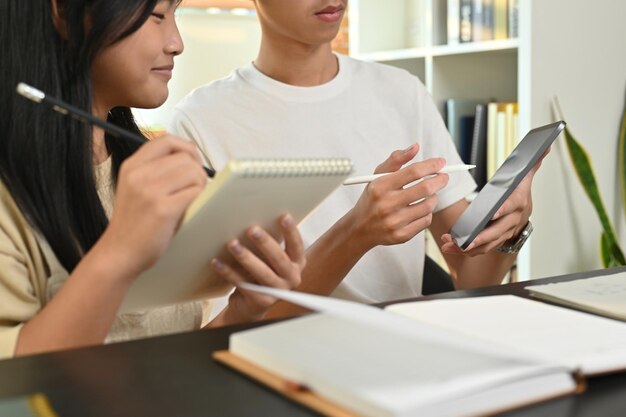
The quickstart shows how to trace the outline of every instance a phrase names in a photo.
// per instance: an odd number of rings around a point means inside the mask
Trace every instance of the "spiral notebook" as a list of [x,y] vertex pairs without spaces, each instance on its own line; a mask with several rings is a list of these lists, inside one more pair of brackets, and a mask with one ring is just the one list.
[[200,299],[225,295],[233,287],[211,270],[209,263],[214,256],[229,257],[224,245],[231,239],[238,238],[250,248],[243,232],[253,224],[260,225],[274,236],[279,237],[277,218],[284,213],[290,213],[296,222],[300,222],[335,189],[339,186],[352,171],[352,165],[349,159],[251,159],[232,161],[209,182],[206,188],[188,208],[183,223],[166,252],[153,267],[139,276],[127,293],[119,311],[128,312]]

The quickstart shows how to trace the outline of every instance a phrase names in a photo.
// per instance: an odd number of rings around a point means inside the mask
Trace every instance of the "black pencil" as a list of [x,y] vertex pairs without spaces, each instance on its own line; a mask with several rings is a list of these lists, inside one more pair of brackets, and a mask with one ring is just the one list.
[[[62,114],[71,116],[85,123],[98,126],[114,137],[125,139],[141,144],[147,143],[145,138],[127,130],[96,117],[91,114],[76,107],[66,103],[54,97],[50,96],[35,88],[24,83],[19,83],[16,89],[18,93],[34,102],[45,104],[54,110]],[[212,168],[203,167],[209,177],[213,177],[216,173]]]

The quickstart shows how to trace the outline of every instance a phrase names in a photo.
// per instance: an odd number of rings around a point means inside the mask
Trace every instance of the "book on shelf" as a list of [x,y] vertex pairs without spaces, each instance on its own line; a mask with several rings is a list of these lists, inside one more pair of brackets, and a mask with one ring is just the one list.
[[493,39],[494,24],[493,21],[493,4],[494,0],[473,0],[472,5],[472,42],[487,41]]
[[497,107],[496,120],[495,159],[495,166],[498,167],[506,160],[508,147],[508,140],[507,135],[508,131],[507,126],[506,103],[498,103]]
[[447,0],[447,45],[454,45],[460,43],[460,10],[461,0]]
[[494,102],[487,104],[487,127],[486,131],[487,153],[486,161],[487,171],[487,179],[491,178],[497,169],[504,161],[508,157],[519,141],[518,124],[518,104],[515,102]]
[[572,307],[618,320],[626,321],[626,272],[612,274],[564,282],[530,286],[525,287],[533,297]]
[[[448,99],[445,103],[445,121],[454,143],[461,158],[465,162],[476,166],[472,173],[480,189],[507,157],[515,146],[517,142],[517,104],[512,102],[498,102],[485,99]],[[507,108],[511,123],[507,122]]]
[[519,28],[519,0],[447,0],[447,32],[448,44],[452,45],[460,43],[477,42],[488,40],[514,38],[518,36]]
[[518,116],[518,102],[508,102],[504,104],[505,118],[505,131],[506,129],[505,138],[505,158],[509,156],[519,141],[517,126]]
[[477,185],[477,190],[480,190],[486,184],[487,178],[487,104],[481,104],[476,105],[475,111],[474,124],[472,134],[470,161],[469,163],[476,166],[471,172],[471,173]]
[[490,102],[487,106],[487,179],[491,178],[499,165],[497,165],[497,147],[496,132],[497,134],[496,124],[498,108],[497,102]]
[[508,38],[517,38],[519,35],[519,0],[508,0]]
[[472,137],[474,122],[476,105],[488,101],[485,99],[460,99],[452,98],[445,101],[445,122],[456,148],[464,163],[470,163],[472,143]]
[[127,312],[210,297],[224,295],[233,288],[210,267],[210,260],[217,256],[227,261],[232,259],[224,245],[230,240],[236,238],[253,251],[255,247],[245,236],[245,230],[252,225],[259,225],[276,238],[280,238],[278,219],[282,214],[290,213],[296,223],[301,221],[334,190],[339,186],[352,170],[351,160],[343,158],[313,159],[252,159],[232,160],[209,181],[204,189],[189,206],[179,228],[166,251],[153,266],[138,277],[129,289],[119,311]]
[[458,139],[459,146],[458,150],[460,155],[463,162],[469,164],[471,156],[471,150],[472,132],[474,124],[474,114],[469,114],[460,117],[457,124],[456,128],[459,132],[455,133],[459,138],[454,140],[457,141]]
[[508,0],[494,0],[494,13],[493,17],[494,23],[494,39],[506,39],[508,36]]
[[[415,313],[423,302],[402,305],[401,309],[390,307],[384,310],[362,304],[313,295],[246,285],[247,290],[257,291],[322,312],[231,334],[228,351],[215,353],[216,359],[327,415],[374,416],[471,416],[495,413],[575,392],[581,388],[580,368],[611,370],[626,367],[626,324],[510,296],[470,299],[457,311],[454,303],[438,315],[455,318],[460,324],[468,321],[465,311],[477,309],[488,313],[472,315],[481,330],[481,320],[497,320],[505,332],[489,334],[486,342],[479,332],[470,335],[461,326],[447,327],[447,321],[428,320],[432,313]],[[597,328],[596,336],[622,333],[617,339],[595,339],[585,342],[577,328],[580,319],[585,330]],[[542,343],[541,331],[564,336],[555,347]],[[566,347],[569,342],[582,347],[573,349],[581,355],[565,358],[554,351]],[[529,344],[517,337],[515,347],[505,337],[509,335],[529,335]],[[517,309],[529,315],[526,319],[509,322],[509,314],[522,318]],[[287,386],[301,386],[301,397]],[[600,352],[593,350],[599,346],[607,348]],[[568,326],[551,328],[564,323]]]
[[[481,32],[482,36],[481,40],[490,40],[494,39],[494,0],[482,0],[482,15],[483,19]],[[475,1],[481,1],[477,0]]]
[[478,41],[487,40],[487,32],[485,29],[485,13],[484,7],[485,5],[483,0],[472,0],[471,6],[472,10],[471,17],[471,30],[472,34],[471,37],[472,41]]
[[473,19],[472,0],[460,0],[460,30],[459,41],[462,43],[472,42],[473,38],[473,26],[472,28]]

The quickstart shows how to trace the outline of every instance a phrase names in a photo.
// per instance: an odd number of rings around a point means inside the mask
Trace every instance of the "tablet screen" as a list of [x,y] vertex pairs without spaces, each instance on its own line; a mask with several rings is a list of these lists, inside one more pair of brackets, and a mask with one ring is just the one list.
[[560,121],[531,130],[522,140],[500,167],[454,224],[450,232],[456,244],[462,249],[466,249],[473,240],[484,228],[501,205],[506,200],[565,127],[565,122]]

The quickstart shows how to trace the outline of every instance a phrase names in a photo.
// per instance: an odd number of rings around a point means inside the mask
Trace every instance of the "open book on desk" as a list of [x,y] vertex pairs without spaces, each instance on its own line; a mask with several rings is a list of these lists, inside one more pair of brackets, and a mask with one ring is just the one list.
[[552,302],[569,306],[616,319],[626,321],[626,273],[622,272],[614,274],[593,277],[564,282],[530,286],[526,287],[532,296]]
[[548,362],[565,366],[571,369],[579,369],[585,376],[626,370],[626,323],[511,295],[439,300],[393,304],[385,309],[418,322],[444,328],[456,333],[461,337],[469,337],[482,341],[503,351],[518,352],[542,358]]
[[[228,351],[214,353],[216,359],[271,386],[293,399],[301,402],[328,416],[472,416],[499,412],[574,392],[579,387],[575,369],[547,360],[539,355],[499,347],[444,328],[413,320],[373,307],[337,299],[247,285],[245,289],[252,289],[323,312],[232,334]],[[294,383],[304,385],[309,391],[300,392],[284,389]]]
[[245,230],[252,225],[259,225],[275,237],[279,237],[278,217],[289,212],[297,223],[301,221],[333,191],[337,188],[352,171],[350,159],[263,159],[233,160],[211,180],[187,210],[183,222],[165,253],[154,266],[139,276],[128,291],[121,307],[122,312],[132,311],[204,298],[224,295],[233,288],[213,271],[209,263],[214,256],[231,259],[224,245],[231,239],[238,238],[250,249],[254,248],[245,237]]

